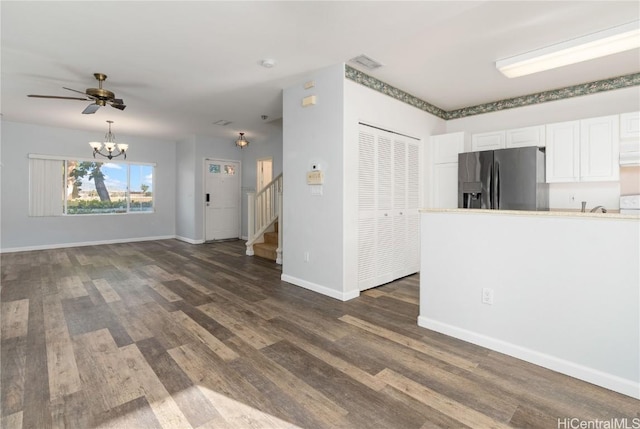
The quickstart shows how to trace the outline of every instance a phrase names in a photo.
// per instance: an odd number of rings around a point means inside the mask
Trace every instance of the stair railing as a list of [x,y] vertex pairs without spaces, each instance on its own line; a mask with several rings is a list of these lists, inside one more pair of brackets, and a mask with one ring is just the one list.
[[[250,256],[254,255],[253,245],[263,239],[264,232],[278,220],[282,211],[282,173],[270,182],[261,190],[257,194],[253,192],[247,193],[248,203],[248,240],[246,243],[246,254]],[[276,263],[282,264],[282,225],[279,225],[278,232],[278,247],[276,251],[277,255]]]

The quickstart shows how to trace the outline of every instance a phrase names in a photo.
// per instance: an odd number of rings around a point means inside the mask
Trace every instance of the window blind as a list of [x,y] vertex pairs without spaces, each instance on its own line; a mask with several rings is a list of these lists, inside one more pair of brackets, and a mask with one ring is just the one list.
[[60,160],[50,159],[29,158],[29,176],[30,182],[29,191],[29,216],[59,216],[63,214],[63,174],[64,162]]

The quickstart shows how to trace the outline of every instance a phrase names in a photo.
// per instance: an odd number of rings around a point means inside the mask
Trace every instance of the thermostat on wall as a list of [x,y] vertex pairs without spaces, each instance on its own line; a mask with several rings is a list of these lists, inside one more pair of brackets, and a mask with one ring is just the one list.
[[319,185],[323,184],[323,182],[324,176],[322,171],[318,170],[314,170],[307,173],[307,184],[310,185]]

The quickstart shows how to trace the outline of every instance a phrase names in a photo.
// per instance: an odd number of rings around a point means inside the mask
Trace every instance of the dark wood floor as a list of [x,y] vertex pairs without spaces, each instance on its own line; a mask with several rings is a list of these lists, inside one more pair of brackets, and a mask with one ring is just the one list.
[[418,276],[413,276],[363,293],[359,298],[343,303],[280,281],[280,266],[265,260],[245,256],[241,241],[192,246],[173,240],[1,254],[2,283],[1,378],[1,419],[3,428],[267,428],[290,427],[315,428],[362,428],[513,427],[558,428],[558,419],[602,420],[640,417],[640,401],[418,327]]

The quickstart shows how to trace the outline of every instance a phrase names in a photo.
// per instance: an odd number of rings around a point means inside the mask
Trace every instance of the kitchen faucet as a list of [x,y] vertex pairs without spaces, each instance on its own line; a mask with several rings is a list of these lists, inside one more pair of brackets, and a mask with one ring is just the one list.
[[607,213],[607,210],[602,206],[600,205],[595,207],[589,212],[593,213],[597,211],[599,209],[601,209],[602,213]]

